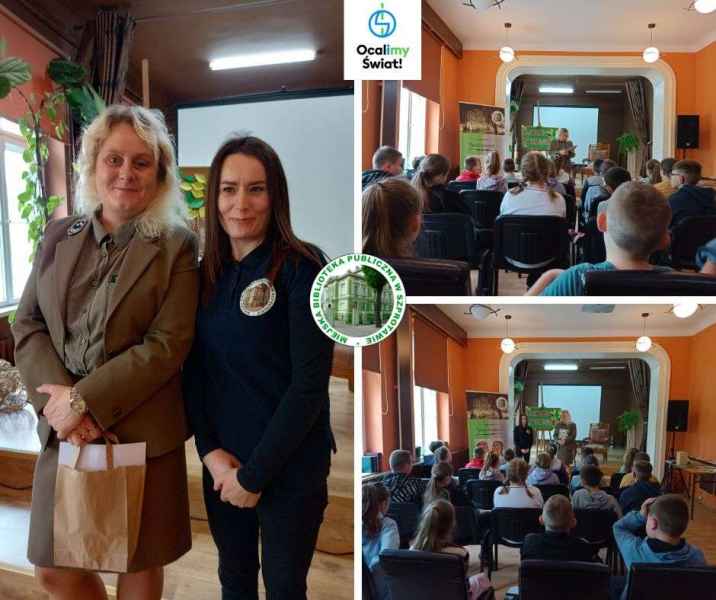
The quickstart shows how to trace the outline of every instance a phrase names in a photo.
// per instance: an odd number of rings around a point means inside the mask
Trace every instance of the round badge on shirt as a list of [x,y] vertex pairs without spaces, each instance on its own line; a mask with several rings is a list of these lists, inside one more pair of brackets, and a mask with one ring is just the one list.
[[265,314],[274,305],[276,297],[276,292],[274,287],[270,280],[266,278],[262,278],[252,282],[243,290],[240,300],[240,307],[242,312],[248,316],[259,316]]

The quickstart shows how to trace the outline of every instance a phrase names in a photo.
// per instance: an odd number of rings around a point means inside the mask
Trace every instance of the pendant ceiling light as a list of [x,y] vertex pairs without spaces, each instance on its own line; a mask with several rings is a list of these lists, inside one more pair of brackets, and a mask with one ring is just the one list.
[[698,12],[704,14],[708,14],[712,12],[716,11],[716,0],[696,0],[693,4],[693,8]]
[[509,45],[509,31],[512,27],[511,23],[504,23],[505,31],[505,45],[500,49],[499,54],[500,59],[505,63],[512,63],[515,59],[515,52],[513,48]]
[[517,346],[515,342],[509,335],[509,323],[511,319],[511,315],[505,315],[506,328],[506,332],[505,336],[501,341],[500,347],[504,354],[510,354],[516,350]]
[[699,303],[693,302],[679,302],[681,303],[673,304],[672,311],[675,316],[679,318],[687,318],[693,315],[700,307]]
[[650,32],[650,46],[646,48],[643,52],[643,60],[648,63],[653,63],[659,60],[660,56],[660,51],[653,44],[653,31],[656,26],[653,22],[648,25]]
[[652,346],[652,340],[646,334],[646,320],[649,316],[649,313],[642,313],[643,325],[643,330],[642,335],[636,341],[635,347],[637,351],[642,352],[646,352],[650,350]]

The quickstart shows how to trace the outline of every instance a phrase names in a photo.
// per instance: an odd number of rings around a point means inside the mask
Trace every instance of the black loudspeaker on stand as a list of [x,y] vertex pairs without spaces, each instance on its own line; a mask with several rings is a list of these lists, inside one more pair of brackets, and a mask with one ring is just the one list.
[[675,436],[675,432],[686,432],[688,429],[688,416],[689,400],[670,400],[668,405],[667,426],[667,431],[672,433],[671,447],[669,453],[669,458],[673,459],[675,456],[674,450]]
[[677,149],[694,149],[699,147],[699,115],[678,115],[677,120]]

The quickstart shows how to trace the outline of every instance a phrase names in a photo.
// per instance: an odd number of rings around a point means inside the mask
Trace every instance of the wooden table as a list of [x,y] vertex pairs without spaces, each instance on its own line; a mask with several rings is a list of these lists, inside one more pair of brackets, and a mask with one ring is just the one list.
[[[691,462],[686,465],[679,465],[674,461],[666,461],[667,473],[672,476],[674,469],[690,475],[690,492],[687,487],[687,495],[690,501],[690,517],[692,521],[694,517],[694,507],[697,481],[703,476],[712,476],[716,475],[716,467],[706,465],[698,463]],[[672,481],[670,479],[670,490]]]

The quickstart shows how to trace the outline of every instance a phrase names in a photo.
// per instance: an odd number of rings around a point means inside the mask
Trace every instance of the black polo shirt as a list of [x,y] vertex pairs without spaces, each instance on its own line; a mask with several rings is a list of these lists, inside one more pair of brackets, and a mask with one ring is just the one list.
[[[317,327],[310,311],[309,300],[311,285],[321,267],[304,257],[287,257],[276,278],[274,301],[265,312],[247,309],[245,290],[267,276],[271,260],[271,242],[266,241],[240,261],[227,262],[217,283],[216,291],[208,306],[200,305],[197,316],[195,342],[184,369],[185,399],[189,421],[193,429],[200,457],[217,448],[227,450],[242,462],[237,477],[244,488],[252,492],[263,491],[269,486],[294,493],[310,489],[325,482],[330,466],[330,450],[335,445],[330,427],[328,386],[332,362],[333,343]],[[265,289],[258,301],[265,304]]]

